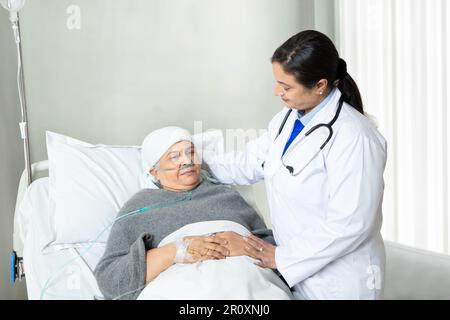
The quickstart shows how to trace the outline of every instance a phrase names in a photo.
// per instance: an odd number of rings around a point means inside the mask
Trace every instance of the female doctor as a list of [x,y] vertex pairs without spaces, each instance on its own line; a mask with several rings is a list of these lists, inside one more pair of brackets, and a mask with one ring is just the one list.
[[276,247],[252,235],[245,239],[247,255],[258,260],[260,266],[278,270],[298,299],[382,299],[384,277],[385,251],[380,231],[382,223],[383,176],[386,160],[386,142],[373,124],[364,114],[360,93],[354,81],[347,72],[345,61],[340,58],[334,45],[328,37],[318,31],[303,31],[290,38],[276,50],[271,59],[275,81],[275,94],[283,100],[285,108],[273,117],[268,126],[268,131],[259,138],[248,143],[243,152],[233,152],[215,156],[207,162],[215,176],[223,183],[243,185],[252,184],[264,179],[266,187]]

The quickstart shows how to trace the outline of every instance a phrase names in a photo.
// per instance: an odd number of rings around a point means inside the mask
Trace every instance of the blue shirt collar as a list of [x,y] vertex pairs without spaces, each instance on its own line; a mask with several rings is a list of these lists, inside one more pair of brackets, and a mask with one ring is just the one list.
[[305,114],[303,110],[298,110],[298,118],[305,127],[317,113],[326,106],[331,99],[334,94],[335,94],[337,88],[333,88],[325,99],[317,106],[312,109],[309,113]]

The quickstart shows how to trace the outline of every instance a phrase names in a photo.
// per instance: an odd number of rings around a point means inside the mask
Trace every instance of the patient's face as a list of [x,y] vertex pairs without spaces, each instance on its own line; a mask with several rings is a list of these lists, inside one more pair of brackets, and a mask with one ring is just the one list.
[[[153,169],[150,173],[159,180],[164,189],[175,191],[182,191],[189,190],[197,186],[200,181],[201,164],[196,154],[194,146],[190,141],[180,141],[169,148],[161,158],[159,162],[159,168]],[[189,167],[185,167],[191,164],[193,164]]]

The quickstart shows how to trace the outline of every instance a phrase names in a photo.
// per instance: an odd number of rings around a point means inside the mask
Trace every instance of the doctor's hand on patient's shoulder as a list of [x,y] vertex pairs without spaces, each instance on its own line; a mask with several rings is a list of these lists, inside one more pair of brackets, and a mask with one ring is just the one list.
[[230,253],[227,247],[227,240],[218,238],[214,236],[189,236],[182,239],[187,242],[186,251],[187,254],[184,263],[192,263],[200,261],[216,259],[224,259]]
[[246,255],[244,248],[246,244],[245,240],[244,242],[244,237],[237,233],[230,231],[224,231],[226,232],[222,232],[216,233],[216,237],[222,239],[226,240],[228,243],[226,246],[229,250],[230,253],[229,256],[241,256]]
[[244,254],[248,256],[258,260],[255,264],[261,267],[266,268],[276,269],[275,252],[276,246],[273,245],[253,235],[243,237],[246,243],[244,249],[246,253]]

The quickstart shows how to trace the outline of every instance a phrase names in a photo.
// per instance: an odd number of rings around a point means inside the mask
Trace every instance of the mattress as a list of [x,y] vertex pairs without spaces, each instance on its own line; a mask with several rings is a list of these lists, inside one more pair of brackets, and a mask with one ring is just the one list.
[[102,299],[102,295],[92,272],[105,251],[105,244],[100,243],[92,244],[81,244],[76,247],[57,250],[42,250],[43,239],[51,238],[51,226],[49,226],[48,212],[49,208],[48,201],[48,191],[49,185],[48,178],[40,178],[33,183],[26,193],[19,211],[21,223],[27,224],[21,227],[27,231],[23,234],[24,244],[23,259],[28,298],[32,300],[43,299],[61,300],[84,299]]

